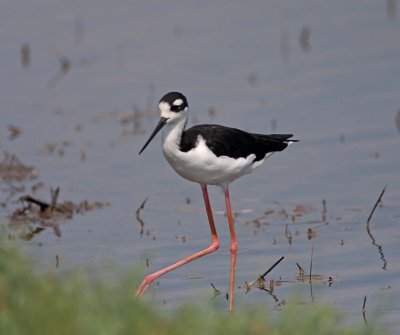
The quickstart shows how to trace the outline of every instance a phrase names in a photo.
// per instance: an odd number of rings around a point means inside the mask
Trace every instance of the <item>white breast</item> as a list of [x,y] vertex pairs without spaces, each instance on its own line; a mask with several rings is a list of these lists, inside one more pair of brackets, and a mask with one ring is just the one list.
[[226,186],[233,181],[241,176],[252,172],[252,170],[261,164],[263,160],[253,163],[256,157],[253,153],[246,158],[238,158],[236,159],[225,156],[221,156],[217,157],[206,145],[205,140],[199,135],[197,146],[193,149],[187,152],[180,151],[178,146],[175,141],[169,141],[168,137],[164,139],[163,148],[163,152],[166,159],[176,172],[186,179],[202,184]]

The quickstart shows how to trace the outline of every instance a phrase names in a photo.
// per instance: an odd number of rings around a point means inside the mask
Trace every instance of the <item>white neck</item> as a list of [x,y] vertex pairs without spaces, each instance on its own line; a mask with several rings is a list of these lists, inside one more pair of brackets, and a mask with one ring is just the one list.
[[162,134],[163,147],[163,151],[166,157],[170,156],[172,152],[176,152],[179,148],[183,131],[185,127],[187,121],[187,117],[182,117],[166,124],[163,129]]

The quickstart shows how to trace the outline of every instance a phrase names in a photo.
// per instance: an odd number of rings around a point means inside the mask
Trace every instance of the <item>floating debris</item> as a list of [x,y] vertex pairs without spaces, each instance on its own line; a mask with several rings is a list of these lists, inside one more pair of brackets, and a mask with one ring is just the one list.
[[250,86],[255,87],[256,87],[258,83],[257,72],[255,71],[253,71],[249,73],[247,77],[247,81]]
[[322,206],[323,208],[321,214],[323,223],[324,222],[328,221],[327,220],[327,212],[326,201],[324,198],[322,201]]
[[296,264],[299,270],[299,277],[302,278],[304,277],[304,270],[297,262]]
[[111,205],[109,203],[95,202],[90,202],[86,200],[76,203],[69,201],[65,201],[59,204],[57,201],[59,193],[59,188],[55,189],[51,189],[51,201],[47,202],[29,195],[21,196],[18,202],[22,205],[14,210],[14,211],[9,218],[10,220],[9,225],[10,227],[20,231],[20,237],[25,240],[30,240],[36,235],[43,231],[46,227],[50,227],[53,229],[55,236],[61,236],[61,231],[58,224],[67,219],[71,219],[74,214],[82,214],[92,210]]
[[31,57],[30,48],[29,44],[25,43],[21,46],[21,63],[23,67],[27,68],[30,64]]
[[8,138],[10,139],[8,140],[14,140],[19,137],[22,133],[21,129],[18,127],[13,125],[9,125],[8,128],[8,129],[10,133]]
[[306,52],[310,51],[311,47],[309,39],[310,39],[311,32],[311,28],[307,25],[306,25],[302,27],[299,37],[299,42],[301,49],[305,52]]
[[28,241],[32,240],[35,236],[42,232],[42,231],[46,229],[43,227],[37,227],[33,228],[29,226],[28,225],[27,229],[22,230],[19,235],[19,237],[23,240]]
[[149,198],[145,198],[141,204],[138,208],[135,213],[136,218],[139,220],[140,218],[140,212],[143,210],[146,203],[148,199]]
[[55,154],[61,157],[65,155],[65,152],[66,148],[73,146],[74,143],[73,142],[68,140],[63,140],[65,141],[48,143],[44,144],[44,146],[45,152],[51,155]]
[[133,112],[126,116],[123,116],[120,120],[121,125],[129,125],[129,126],[133,125],[133,128],[123,129],[122,134],[124,135],[137,134],[141,134],[145,133],[145,128],[143,125],[143,120],[144,118],[148,119],[152,119],[156,116],[158,116],[158,111],[153,108],[155,91],[154,85],[150,85],[149,88],[146,104],[146,107],[142,109],[135,104],[133,106]]
[[183,234],[183,236],[175,235],[174,237],[176,241],[184,243],[186,242],[186,238]]
[[213,293],[212,298],[213,299],[218,296],[222,294],[222,292],[218,289],[215,287],[213,283],[210,283],[213,289]]
[[284,259],[284,256],[282,256],[279,260],[274,263],[271,267],[260,276],[260,278],[265,279],[265,278],[267,275],[268,274]]
[[366,225],[369,226],[370,222],[371,219],[377,207],[381,202],[383,195],[384,194],[387,187],[387,184],[383,189],[381,193],[372,210],[366,222]]
[[217,111],[215,107],[211,106],[208,109],[208,116],[211,118],[215,118],[216,114],[217,116]]
[[143,235],[145,223],[144,222],[141,218],[140,215],[141,211],[143,210],[146,203],[148,199],[146,197],[144,200],[136,211],[135,214],[135,216],[139,224],[140,228],[140,233],[141,237]]
[[311,250],[310,263],[309,276],[309,280],[311,283],[312,273],[313,264],[314,252],[314,244],[316,235],[315,233],[312,237],[312,243]]
[[31,186],[31,189],[32,193],[35,193],[40,189],[44,188],[45,186],[43,182],[40,181],[36,183]]
[[92,116],[91,116],[90,120],[95,123],[105,121],[103,120],[117,119],[119,118],[121,113],[117,110],[108,110],[106,111],[101,111],[97,112]]
[[313,212],[313,207],[311,206],[299,204],[300,205],[296,205],[292,210],[292,214],[295,216],[301,216],[305,214],[310,213],[312,210]]
[[378,248],[378,252],[380,256],[380,258],[383,262],[383,266],[382,268],[383,270],[387,270],[387,261],[384,254],[383,249],[383,248],[380,244],[376,243],[376,239],[375,238],[371,232],[370,227],[370,222],[375,211],[378,206],[382,201],[382,198],[384,194],[387,187],[387,184],[383,189],[374,205],[372,210],[366,222],[366,227],[367,233],[369,236],[372,242],[372,244]]
[[50,53],[59,61],[59,65],[60,67],[57,73],[51,77],[49,81],[48,82],[48,87],[54,87],[69,71],[71,67],[71,63],[69,59],[60,51],[54,45],[50,45],[49,48]]
[[307,232],[307,236],[308,240],[310,240],[316,237],[316,231],[310,228],[308,228]]
[[139,134],[143,134],[145,131],[142,124],[142,120],[145,114],[136,106],[133,107],[133,111],[131,114],[123,116],[120,119],[120,124],[124,126],[129,124],[129,126],[133,125],[133,129],[123,129],[122,133],[124,134],[122,135]]
[[6,182],[16,181],[21,182],[25,180],[32,180],[38,177],[34,169],[32,166],[28,166],[24,164],[13,154],[7,153],[9,152],[4,152],[4,157],[2,161],[0,161],[0,179]]
[[256,279],[250,282],[245,281],[244,285],[245,291],[245,293],[247,293],[254,287],[256,287],[262,290],[272,293],[273,289],[275,285],[274,281],[270,282],[269,284],[270,290],[266,289],[265,286],[266,279],[265,278],[284,258],[284,256],[283,256],[278,260],[267,270]]
[[290,246],[291,244],[292,246],[292,235],[288,228],[288,224],[286,224],[285,227],[285,236]]
[[328,287],[332,287],[331,286],[333,282],[333,278],[330,276],[327,277],[329,278],[325,280],[322,282],[326,285],[328,285]]
[[363,318],[365,325],[367,325],[366,312],[366,304],[367,296],[364,296],[364,298],[362,308],[362,312]]
[[146,236],[147,238],[151,238],[154,242],[156,239],[156,231],[154,230],[147,229],[146,232]]

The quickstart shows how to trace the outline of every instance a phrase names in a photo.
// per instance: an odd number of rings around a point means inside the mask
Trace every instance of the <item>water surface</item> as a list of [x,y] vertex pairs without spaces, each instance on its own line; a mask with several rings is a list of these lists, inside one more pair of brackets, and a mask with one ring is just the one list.
[[[236,221],[238,239],[237,284],[254,279],[283,255],[286,259],[269,275],[276,281],[284,281],[273,291],[278,301],[261,290],[237,291],[237,305],[263,304],[271,309],[280,308],[283,300],[298,292],[310,303],[326,301],[345,311],[350,321],[362,321],[361,305],[367,295],[367,316],[381,302],[382,323],[398,331],[399,260],[400,136],[395,120],[400,104],[400,29],[397,10],[387,12],[386,2],[366,1],[274,1],[245,4],[230,1],[193,3],[175,1],[166,3],[87,1],[21,1],[0,4],[1,79],[0,84],[0,150],[15,153],[22,162],[35,167],[39,178],[45,185],[35,196],[48,200],[50,187],[60,186],[60,200],[108,202],[112,205],[60,223],[61,237],[55,236],[52,229],[46,229],[29,241],[20,241],[25,251],[34,257],[37,268],[63,273],[82,265],[94,274],[110,272],[110,261],[128,271],[137,265],[147,272],[156,270],[208,245],[209,234],[199,186],[180,179],[165,162],[157,138],[139,158],[138,153],[158,119],[157,100],[170,90],[181,90],[188,98],[191,112],[190,123],[218,123],[253,131],[293,133],[300,142],[268,160],[258,171],[231,184],[232,207],[238,214]],[[229,235],[222,193],[212,188],[210,193],[221,240],[220,251],[162,277],[153,293],[151,289],[146,297],[162,308],[172,308],[195,299],[209,299],[212,293],[211,282],[224,293],[228,290],[229,260]],[[308,229],[315,230],[313,270],[321,279],[303,283],[297,281],[297,262],[309,272],[312,242],[307,236]],[[373,238],[367,233],[365,221],[385,184],[387,189],[369,227]],[[146,197],[147,202],[140,216],[145,224],[143,235],[134,213]],[[0,212],[5,219],[16,206],[17,194]],[[8,128],[11,124],[21,129],[21,135],[11,141]],[[21,49],[24,44],[29,57],[21,60]],[[226,304],[222,295],[215,299],[224,308]],[[333,278],[330,286],[323,281]],[[8,195],[2,191],[1,202]],[[56,254],[60,263],[56,269]]]

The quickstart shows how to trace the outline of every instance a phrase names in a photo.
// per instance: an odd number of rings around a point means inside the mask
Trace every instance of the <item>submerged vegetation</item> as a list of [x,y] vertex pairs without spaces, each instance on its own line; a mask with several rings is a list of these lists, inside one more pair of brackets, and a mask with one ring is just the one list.
[[61,278],[51,273],[39,274],[32,270],[31,262],[7,242],[1,241],[0,246],[0,334],[28,334],[32,335],[61,334],[185,334],[189,332],[196,334],[272,334],[276,335],[291,334],[341,334],[384,334],[372,322],[351,326],[341,324],[339,313],[331,307],[326,305],[308,306],[290,303],[275,317],[267,317],[268,310],[254,308],[238,310],[232,315],[219,312],[209,305],[185,306],[167,315],[161,311],[153,308],[144,302],[134,300],[133,295],[135,284],[131,281],[111,285],[100,280],[95,282],[89,279],[81,272]]

